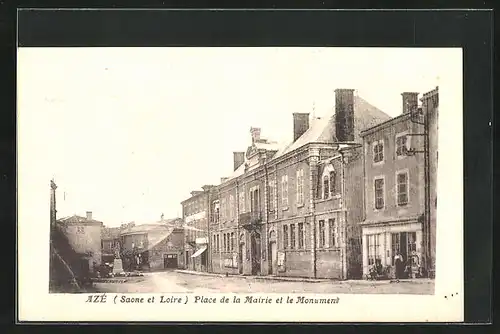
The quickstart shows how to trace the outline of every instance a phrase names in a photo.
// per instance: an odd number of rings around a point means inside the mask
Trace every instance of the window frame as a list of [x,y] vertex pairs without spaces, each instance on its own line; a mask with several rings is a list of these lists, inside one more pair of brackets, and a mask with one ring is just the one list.
[[[379,176],[375,176],[373,179],[373,209],[376,211],[381,211],[385,209],[387,201],[386,200],[386,185],[385,178],[384,174]],[[383,205],[381,208],[377,208],[377,194],[376,181],[378,180],[382,180],[383,182],[382,191],[382,195]]]
[[298,249],[305,249],[305,236],[304,223],[298,223],[298,229],[297,227],[298,233]]
[[[407,134],[410,132],[406,131],[402,131],[404,132],[400,132],[395,135],[394,145],[395,145],[394,151],[396,158],[400,160],[405,158],[409,156],[406,154],[407,150],[407,146],[411,146],[411,141],[408,145],[408,143],[412,137]],[[405,152],[402,153],[404,154],[399,155],[398,152],[398,139],[404,137],[406,138],[404,148],[405,148]]]
[[281,178],[281,193],[282,199],[281,197],[281,202],[283,209],[287,208],[288,206],[289,201],[288,198],[288,176],[287,174],[283,174]]
[[337,246],[337,242],[336,237],[337,239],[336,223],[336,219],[334,218],[328,218],[329,237],[329,246],[331,247],[335,247]]
[[[409,170],[407,169],[403,169],[395,172],[395,186],[396,194],[395,198],[396,206],[399,207],[408,207],[410,203],[410,193]],[[399,185],[400,187],[399,179],[399,175],[406,175],[406,203],[402,204],[400,204],[399,197],[400,196],[399,189],[400,191]]]
[[325,221],[324,219],[318,221],[318,244],[319,248],[324,248],[326,244]]
[[[379,139],[381,140],[377,140],[372,143],[372,161],[373,165],[380,165],[384,163],[385,159],[385,144],[384,139]],[[377,155],[375,151],[375,148],[379,146],[380,144],[382,147],[381,153],[382,157],[380,161],[376,161],[376,157]]]
[[287,224],[283,224],[282,230],[283,236],[282,241],[283,245],[282,245],[285,250],[289,248],[289,229]]
[[290,233],[290,249],[296,249],[296,235],[295,237],[296,228],[294,223],[293,223],[289,225]]
[[296,171],[296,202],[297,206],[303,206],[304,204],[304,170],[305,169],[301,168]]

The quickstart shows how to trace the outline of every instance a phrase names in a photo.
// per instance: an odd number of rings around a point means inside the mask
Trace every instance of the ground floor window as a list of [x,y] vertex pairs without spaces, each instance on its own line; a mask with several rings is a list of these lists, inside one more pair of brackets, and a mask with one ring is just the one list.
[[375,264],[376,259],[380,259],[380,239],[381,234],[375,234],[373,235],[369,235],[367,236],[368,248],[368,264],[371,265]]
[[416,240],[416,232],[400,232],[398,233],[391,233],[391,239],[392,243],[391,248],[392,253],[391,256],[392,266],[396,262],[394,258],[398,253],[402,255],[404,263],[408,258],[408,257],[414,253],[412,252],[416,252],[417,247]]

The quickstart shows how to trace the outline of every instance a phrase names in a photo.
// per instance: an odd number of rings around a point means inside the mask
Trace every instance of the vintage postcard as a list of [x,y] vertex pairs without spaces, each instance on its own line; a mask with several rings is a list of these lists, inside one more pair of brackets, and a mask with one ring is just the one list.
[[445,322],[463,321],[462,50],[458,48],[236,48],[22,48],[18,48],[18,256],[19,320],[44,321],[111,321],[392,322]]

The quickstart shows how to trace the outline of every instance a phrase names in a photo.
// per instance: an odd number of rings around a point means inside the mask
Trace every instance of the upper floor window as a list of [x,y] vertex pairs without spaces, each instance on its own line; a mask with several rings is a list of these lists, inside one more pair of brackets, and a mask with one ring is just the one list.
[[384,190],[384,179],[382,178],[376,178],[374,181],[375,209],[380,209],[384,208],[385,197]]
[[288,175],[283,175],[281,181],[281,186],[282,204],[283,206],[287,206],[288,204]]
[[330,192],[332,196],[337,193],[336,177],[336,173],[335,171],[331,171],[329,176],[330,180]]
[[397,205],[400,206],[404,206],[408,204],[408,172],[400,172],[396,174],[397,188]]
[[77,229],[77,233],[80,234],[84,234],[85,232],[85,228],[82,226],[78,226]]
[[271,180],[269,183],[269,210],[272,211],[275,209],[275,191],[276,185],[274,180]]
[[304,171],[303,169],[299,169],[298,171],[297,169],[297,190],[296,197],[297,195],[296,202],[297,200],[297,205],[301,205],[304,204],[304,191],[303,189]]
[[323,198],[325,199],[329,198],[330,194],[330,190],[329,189],[330,183],[329,176],[325,175],[323,178]]
[[407,143],[408,137],[406,133],[402,133],[397,135],[395,141],[396,155],[399,159],[400,158],[407,156]]
[[243,191],[242,190],[239,194],[239,210],[241,213],[245,212],[245,192]]
[[233,219],[234,215],[235,208],[234,201],[234,197],[235,196],[231,195],[229,197],[229,215],[228,213],[229,219]]
[[378,140],[380,141],[375,141],[373,144],[373,162],[376,163],[382,162],[384,159],[384,144],[383,140]]
[[250,190],[250,211],[253,212],[260,212],[260,197],[259,188],[257,187],[255,187]]
[[286,249],[288,248],[288,225],[283,225],[283,248]]

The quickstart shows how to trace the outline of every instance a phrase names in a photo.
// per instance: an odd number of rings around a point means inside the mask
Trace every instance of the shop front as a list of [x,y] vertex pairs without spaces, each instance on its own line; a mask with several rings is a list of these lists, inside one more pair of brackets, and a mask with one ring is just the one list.
[[197,271],[207,272],[208,268],[207,252],[208,246],[208,242],[207,238],[203,237],[201,238],[196,238],[195,241],[196,247],[194,252],[191,256],[191,259],[194,264],[194,269]]
[[370,270],[377,266],[387,274],[388,278],[417,278],[422,276],[422,223],[415,219],[410,221],[372,222],[367,222],[363,223],[362,234],[363,276],[368,277]]

